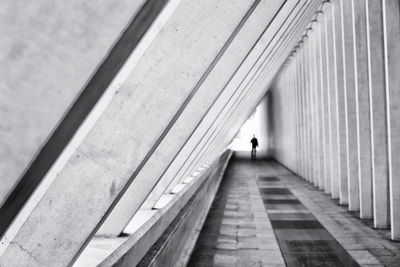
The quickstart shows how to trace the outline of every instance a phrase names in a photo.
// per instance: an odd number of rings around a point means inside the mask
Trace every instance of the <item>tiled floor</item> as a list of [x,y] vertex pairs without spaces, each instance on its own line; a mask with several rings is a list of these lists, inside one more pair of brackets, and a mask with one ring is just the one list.
[[243,166],[241,160],[234,160],[229,166],[205,223],[188,266],[285,266],[284,261],[274,234],[255,181],[253,178],[257,170],[249,165],[247,166],[251,168],[242,169]]
[[256,179],[259,190],[282,252],[287,266],[291,266],[295,267],[300,266],[359,266],[353,259],[334,238],[312,214],[297,198],[286,185],[283,179],[276,176],[258,176]]
[[400,266],[400,244],[388,240],[386,232],[373,230],[369,226],[346,211],[346,207],[339,206],[327,196],[274,161],[253,161],[241,158],[233,158],[209,213],[188,266],[285,266],[285,262],[289,266]]

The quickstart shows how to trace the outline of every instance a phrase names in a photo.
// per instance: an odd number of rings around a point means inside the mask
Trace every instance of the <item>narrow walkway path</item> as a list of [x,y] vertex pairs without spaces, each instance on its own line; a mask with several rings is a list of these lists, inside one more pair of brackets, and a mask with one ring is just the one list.
[[233,158],[231,161],[201,232],[194,251],[188,266],[202,266],[206,267],[215,266],[285,266],[284,261],[274,234],[255,181],[253,178],[257,172],[256,165],[248,160],[244,160]]
[[384,234],[372,229],[366,224],[356,218],[322,192],[318,190],[274,161],[252,161],[246,158],[236,158],[232,159],[204,225],[188,266],[324,266],[400,266],[400,244],[387,240]]

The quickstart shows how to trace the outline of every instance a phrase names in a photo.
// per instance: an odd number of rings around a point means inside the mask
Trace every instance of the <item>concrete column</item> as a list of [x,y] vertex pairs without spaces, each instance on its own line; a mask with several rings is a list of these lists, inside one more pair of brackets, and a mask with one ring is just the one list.
[[303,39],[302,58],[302,111],[303,120],[302,123],[303,142],[304,156],[304,173],[303,177],[306,181],[307,180],[309,176],[309,157],[308,153],[309,147],[307,136],[308,138],[307,125],[308,127],[307,120],[307,108],[306,95],[307,97],[306,90],[306,44],[305,39],[308,37],[304,37]]
[[295,78],[294,61],[295,59],[292,51],[292,55],[290,61],[290,75],[289,79],[290,85],[289,91],[290,103],[289,107],[290,111],[290,141],[289,150],[288,152],[290,156],[290,163],[291,169],[294,169],[295,165],[296,152],[295,147],[294,123],[295,112],[294,91],[294,82]]
[[305,174],[305,161],[304,134],[304,117],[303,94],[303,43],[304,42],[300,41],[298,49],[298,61],[297,65],[298,71],[298,90],[297,88],[298,94],[298,99],[299,105],[298,103],[299,121],[298,131],[299,133],[299,150],[300,166],[299,171],[300,175],[304,178]]
[[292,102],[291,109],[291,115],[292,113],[291,120],[291,126],[292,128],[291,133],[291,137],[292,143],[291,141],[292,152],[290,153],[292,157],[292,168],[295,169],[296,167],[297,156],[296,137],[296,115],[297,117],[296,110],[296,92],[295,90],[296,86],[295,82],[296,74],[296,62],[295,53],[293,53],[292,57],[291,66],[292,70],[291,71],[291,101]]
[[305,101],[305,125],[306,151],[307,173],[305,178],[309,182],[311,182],[313,178],[312,157],[312,153],[313,149],[312,145],[311,124],[311,117],[310,84],[310,61],[309,57],[310,51],[309,38],[307,35],[304,40],[304,53],[305,51],[304,59],[304,63],[305,71],[304,69],[305,81],[304,87]]
[[321,169],[319,180],[319,189],[325,190],[325,184],[327,172],[326,167],[326,157],[327,153],[325,145],[326,143],[325,139],[326,135],[325,130],[325,124],[326,124],[324,112],[325,107],[324,94],[326,90],[324,86],[325,79],[323,71],[325,65],[323,65],[323,58],[324,56],[322,46],[322,31],[324,24],[323,17],[322,19],[322,14],[320,14],[317,29],[318,36],[317,41],[317,55],[318,87],[318,101],[319,103],[318,108],[319,120],[318,125],[319,123],[320,149],[320,171]]
[[359,185],[358,180],[359,176],[358,171],[358,147],[357,124],[357,104],[358,104],[356,91],[355,52],[354,33],[355,29],[355,25],[353,13],[353,1],[341,0],[342,17],[343,47],[344,72],[346,93],[347,117],[347,153],[348,193],[348,201],[349,205],[348,209],[351,211],[359,211]]
[[334,15],[335,42],[336,46],[335,48],[336,58],[336,74],[337,90],[338,100],[337,104],[338,108],[338,118],[339,140],[340,169],[339,184],[339,201],[342,206],[348,204],[348,187],[347,180],[348,174],[347,163],[348,159],[347,144],[347,115],[346,94],[345,73],[342,29],[342,19],[341,0],[336,0],[333,5]]
[[315,45],[316,73],[316,102],[317,106],[316,110],[317,118],[317,127],[318,145],[319,149],[318,153],[319,167],[318,185],[318,189],[324,189],[325,173],[325,152],[324,143],[325,145],[324,136],[324,127],[323,110],[324,104],[322,96],[323,86],[323,82],[321,60],[321,37],[320,33],[321,21],[315,23],[315,39],[316,47]]
[[317,72],[316,43],[317,38],[316,23],[314,20],[312,23],[312,30],[310,33],[310,66],[311,74],[310,72],[311,84],[310,90],[311,98],[311,120],[312,132],[313,154],[313,159],[312,157],[313,165],[313,178],[312,182],[317,188],[319,185],[320,170],[319,153],[319,145],[318,112],[318,106],[317,83]]
[[365,0],[353,0],[353,5],[352,9],[354,13],[355,29],[354,39],[355,45],[355,54],[356,58],[354,71],[357,77],[355,85],[357,96],[357,116],[358,120],[357,124],[358,158],[359,190],[360,204],[360,219],[372,219],[372,176],[371,153],[371,135],[370,112],[369,86],[368,79],[368,67],[367,32],[366,9],[366,4]]
[[303,101],[303,41],[300,41],[298,51],[299,51],[298,60],[298,77],[299,85],[298,83],[299,107],[299,141],[300,169],[300,174],[304,179],[305,171],[305,159],[304,154],[305,156],[304,150],[305,152],[304,145],[304,132],[303,128],[304,124],[304,117],[303,112],[304,114]]
[[286,90],[285,93],[287,101],[288,104],[284,106],[285,111],[287,119],[286,125],[287,129],[287,137],[285,141],[286,145],[284,152],[287,159],[288,164],[289,168],[291,168],[292,156],[292,149],[291,145],[292,141],[291,130],[291,118],[292,114],[291,95],[292,78],[291,75],[291,62],[292,58],[290,56],[288,63],[288,69],[286,73],[285,78],[287,85],[285,86]]
[[296,64],[295,68],[296,74],[295,82],[296,108],[296,145],[297,149],[296,153],[297,157],[297,164],[296,171],[301,177],[302,175],[302,160],[303,160],[301,156],[302,151],[301,142],[301,134],[300,130],[301,124],[301,110],[300,103],[301,105],[300,98],[300,82],[301,84],[300,75],[300,47],[299,44],[296,48],[296,59],[295,64]]
[[308,178],[310,183],[314,184],[315,170],[315,161],[314,159],[315,155],[315,151],[313,127],[313,122],[314,124],[313,117],[313,88],[314,84],[313,79],[313,74],[312,53],[313,55],[311,32],[312,34],[312,30],[310,27],[307,31],[308,39],[306,48],[307,54],[307,86],[306,90],[307,94],[307,113],[308,131],[309,153],[309,159],[310,173]]
[[307,62],[308,72],[307,78],[308,86],[307,84],[308,116],[308,128],[309,138],[310,150],[309,148],[310,154],[309,161],[310,169],[310,173],[309,182],[313,184],[315,179],[316,174],[315,163],[315,146],[314,139],[315,141],[314,132],[314,116],[313,112],[314,104],[313,106],[314,93],[313,95],[314,87],[313,64],[313,44],[311,36],[312,34],[312,28],[308,32],[307,58]]
[[329,68],[329,64],[327,36],[327,6],[331,4],[325,4],[323,7],[323,17],[321,22],[322,24],[320,28],[321,35],[321,66],[322,70],[323,82],[321,88],[323,95],[323,100],[324,106],[322,114],[324,114],[323,118],[324,124],[324,128],[325,156],[325,186],[324,191],[327,195],[331,193],[331,134],[332,133],[331,126],[331,116],[330,97]]
[[389,194],[388,163],[388,157],[386,107],[385,78],[385,71],[383,33],[383,2],[380,0],[367,0],[367,17],[368,25],[367,36],[369,40],[368,44],[369,74],[369,85],[371,104],[370,110],[371,122],[372,164],[373,186],[373,203],[374,227],[379,228],[387,228],[389,225],[389,202],[388,198]]
[[335,49],[336,51],[335,38],[334,24],[333,15],[333,4],[326,4],[327,15],[327,19],[326,23],[327,31],[326,35],[327,39],[327,62],[329,65],[329,84],[330,106],[331,124],[331,170],[331,194],[333,199],[339,198],[339,186],[340,168],[339,145],[338,118],[338,103],[337,87],[336,78],[336,62]]
[[386,89],[388,108],[388,122],[389,154],[389,166],[390,188],[390,203],[391,211],[390,215],[391,221],[391,238],[395,240],[400,240],[400,133],[400,60],[400,36],[399,32],[400,28],[400,5],[399,1],[391,0],[384,0],[384,17],[385,39],[387,80]]
[[297,57],[298,51],[294,49],[294,54],[293,69],[294,75],[293,79],[294,81],[293,85],[294,101],[294,139],[295,153],[294,170],[297,174],[298,172],[299,153],[298,142],[298,102],[297,81],[298,76],[297,61]]

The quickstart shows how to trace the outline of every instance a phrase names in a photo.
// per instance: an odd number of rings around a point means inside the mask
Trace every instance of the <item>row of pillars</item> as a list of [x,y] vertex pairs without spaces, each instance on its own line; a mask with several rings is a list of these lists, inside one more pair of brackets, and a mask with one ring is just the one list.
[[275,117],[275,152],[277,159],[334,199],[339,199],[340,205],[348,205],[349,211],[359,211],[360,219],[373,219],[375,228],[391,229],[391,239],[400,240],[400,0],[334,0],[324,2],[300,41],[283,67],[274,85],[273,93]]

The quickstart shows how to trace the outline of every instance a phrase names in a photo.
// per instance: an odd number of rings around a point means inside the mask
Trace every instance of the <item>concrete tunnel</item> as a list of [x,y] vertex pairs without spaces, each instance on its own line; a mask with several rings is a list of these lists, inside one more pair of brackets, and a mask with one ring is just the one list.
[[[7,1],[0,2],[0,56],[2,63],[0,69],[0,266],[381,266],[399,266],[400,260],[400,205],[400,26],[400,2],[396,0],[191,0]],[[251,160],[249,151],[235,151],[235,143],[241,140],[250,147],[250,132],[254,129],[260,143],[256,160]],[[249,134],[242,134],[247,120]]]

